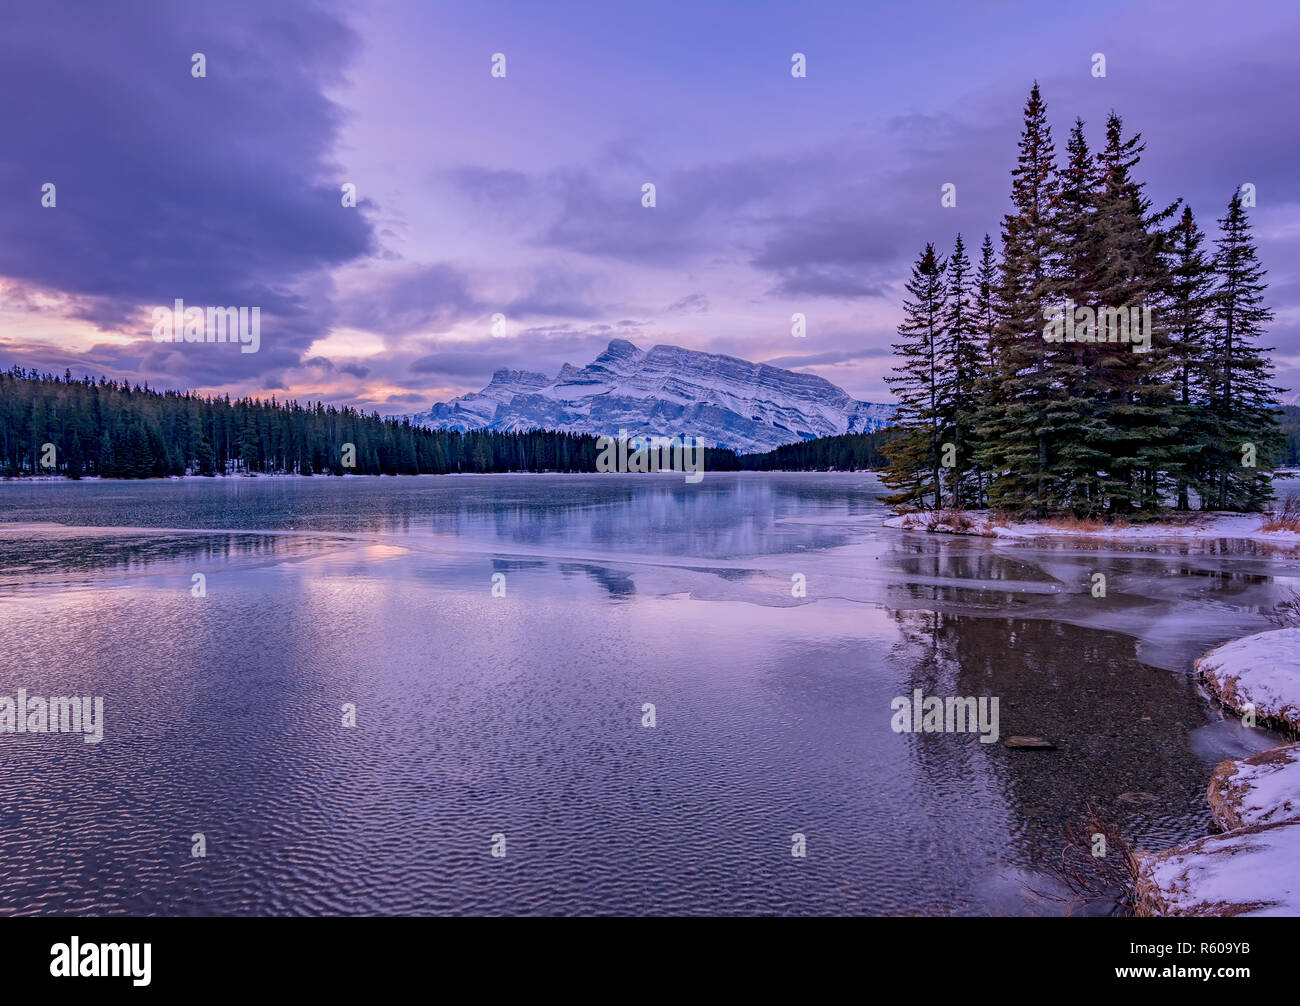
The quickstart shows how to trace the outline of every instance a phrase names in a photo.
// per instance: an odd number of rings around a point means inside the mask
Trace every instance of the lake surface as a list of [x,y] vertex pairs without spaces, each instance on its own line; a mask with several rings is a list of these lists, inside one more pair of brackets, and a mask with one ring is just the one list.
[[[1090,542],[1023,544],[885,530],[873,474],[709,474],[696,486],[675,475],[545,475],[0,483],[0,695],[103,696],[104,741],[91,745],[70,734],[0,734],[0,914],[320,914],[538,913],[1049,914],[1065,911],[1050,873],[1069,825],[1096,809],[1138,846],[1163,847],[1206,833],[1205,787],[1215,762],[1273,743],[1216,713],[1196,691],[1190,661],[1217,642],[1270,627],[1261,615],[1298,584],[1295,555],[1221,542],[1127,548]],[[928,696],[998,696],[1000,734],[1044,736],[1057,750],[1013,750],[970,733],[894,733],[891,702],[918,689]],[[1094,571],[1106,572],[1107,597],[1090,594]],[[806,837],[806,857],[791,856],[795,832]],[[355,706],[356,727],[342,725],[344,704]]]

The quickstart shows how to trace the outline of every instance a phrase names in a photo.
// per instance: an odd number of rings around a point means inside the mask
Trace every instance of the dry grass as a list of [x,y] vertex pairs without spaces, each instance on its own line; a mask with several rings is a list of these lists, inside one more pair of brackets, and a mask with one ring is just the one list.
[[[1063,884],[1068,894],[1054,899],[1069,904],[1080,905],[1099,899],[1118,898],[1117,914],[1132,915],[1138,876],[1138,861],[1135,852],[1117,827],[1089,807],[1086,823],[1067,825],[1060,863],[1048,865],[1047,872]],[[1104,837],[1105,853],[1102,857],[1094,855],[1098,835]]]
[[1047,519],[1043,523],[1051,527],[1067,531],[1090,532],[1100,532],[1106,530],[1126,528],[1130,526],[1128,520],[1121,515],[1109,520],[1089,517],[1068,516]]
[[1272,612],[1266,612],[1265,616],[1269,622],[1279,628],[1300,628],[1300,592],[1292,590],[1289,598],[1279,603]]
[[1008,518],[996,519],[982,517],[980,512],[969,512],[959,509],[941,508],[937,510],[909,510],[900,512],[896,515],[904,517],[903,530],[923,530],[933,533],[951,533],[995,537],[994,526],[999,523],[1004,525],[1010,522]]
[[925,526],[927,530],[932,530],[939,525],[944,525],[959,533],[969,532],[975,525],[974,521],[962,511],[949,509],[941,509],[927,515]]
[[1300,532],[1300,497],[1292,496],[1283,501],[1280,507],[1276,506],[1266,512],[1266,520],[1260,529],[1264,531],[1289,531]]

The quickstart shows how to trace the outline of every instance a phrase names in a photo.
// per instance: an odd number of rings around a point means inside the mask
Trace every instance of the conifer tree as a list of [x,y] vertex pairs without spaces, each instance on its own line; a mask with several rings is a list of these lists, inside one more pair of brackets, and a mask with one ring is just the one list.
[[1056,198],[1054,224],[1058,245],[1056,286],[1061,320],[1061,342],[1045,345],[1058,393],[1049,405],[1049,427],[1055,447],[1050,465],[1052,507],[1082,516],[1097,513],[1105,507],[1104,477],[1101,473],[1107,464],[1106,439],[1109,433],[1104,406],[1100,401],[1099,360],[1094,328],[1075,327],[1076,310],[1093,311],[1097,302],[1096,290],[1105,252],[1098,228],[1098,169],[1087,143],[1082,119],[1076,119],[1067,142],[1067,159]]
[[1176,425],[1180,442],[1190,450],[1173,466],[1177,509],[1190,510],[1190,489],[1203,498],[1212,493],[1207,475],[1205,451],[1209,445],[1210,431],[1205,409],[1207,398],[1205,356],[1214,321],[1213,280],[1211,265],[1202,247],[1204,238],[1189,205],[1184,207],[1178,222],[1170,231],[1168,250],[1169,291],[1166,326],[1169,334],[1176,404]]
[[1012,211],[1005,216],[1002,229],[1003,252],[995,301],[997,320],[991,351],[994,363],[987,394],[982,397],[977,431],[980,441],[979,460],[991,473],[989,504],[1042,515],[1052,509],[1048,482],[1050,453],[1048,409],[1056,394],[1043,338],[1044,318],[1059,301],[1055,286],[1057,245],[1052,216],[1057,189],[1054,147],[1040,90],[1035,82],[1026,103],[1017,164],[1012,173]]
[[996,368],[993,351],[997,317],[995,306],[998,267],[992,238],[986,233],[983,240],[975,284],[974,321],[979,348],[980,366],[975,382],[976,394],[975,412],[971,432],[972,463],[976,473],[977,485],[977,507],[987,506],[988,480],[989,474],[982,462],[982,442],[977,428],[984,413],[984,403],[993,393],[992,384]]
[[981,248],[980,261],[976,277],[974,310],[976,330],[982,343],[981,354],[987,369],[993,365],[991,352],[996,323],[996,315],[994,301],[997,282],[997,261],[992,238],[986,232]]
[[1108,500],[1107,511],[1112,516],[1160,508],[1160,472],[1167,472],[1185,453],[1177,442],[1169,345],[1164,322],[1168,280],[1164,250],[1164,223],[1176,209],[1177,202],[1155,213],[1133,171],[1145,146],[1139,133],[1125,137],[1121,118],[1112,111],[1106,123],[1106,145],[1097,156],[1099,175],[1096,202],[1096,225],[1102,250],[1094,288],[1099,325],[1101,312],[1120,310],[1122,317],[1136,318],[1144,329],[1148,348],[1140,353],[1137,341],[1097,343],[1092,383],[1100,410],[1101,427],[1092,429],[1093,444],[1106,454],[1099,488]]
[[896,492],[884,500],[889,504],[925,507],[925,496],[931,496],[930,505],[936,510],[943,504],[940,471],[940,439],[943,428],[946,403],[941,397],[941,383],[946,362],[942,355],[946,313],[945,262],[937,257],[932,244],[927,244],[914,266],[906,289],[910,297],[904,301],[904,319],[897,330],[901,340],[893,345],[898,356],[893,373],[885,379],[900,402],[895,424],[901,435],[884,447],[890,463],[880,477]]
[[[953,506],[982,502],[1036,516],[1069,512],[1110,516],[1156,513],[1171,499],[1184,510],[1196,493],[1203,508],[1258,510],[1271,493],[1269,467],[1286,445],[1278,430],[1272,367],[1258,341],[1272,313],[1263,304],[1264,278],[1239,196],[1230,203],[1211,266],[1190,208],[1173,224],[1181,199],[1157,211],[1134,173],[1145,147],[1139,134],[1126,135],[1119,115],[1108,116],[1103,149],[1092,155],[1078,119],[1070,132],[1065,166],[1057,172],[1045,105],[1036,83],[1025,106],[1017,163],[1012,173],[1012,208],[1003,219],[1000,261],[986,235],[974,281],[970,281],[960,236],[952,258],[938,347],[927,347],[919,332],[932,330],[917,292],[937,278],[914,266],[898,378],[910,396],[899,411],[899,438],[887,446],[895,502],[912,502],[931,493],[936,507],[942,495],[933,455],[942,439],[961,445],[960,466],[948,486]],[[966,489],[966,445],[973,447],[973,489]],[[964,418],[967,398],[976,400],[972,435]],[[978,371],[970,396],[965,374]],[[937,367],[920,366],[928,349]],[[971,360],[969,346],[984,348]]]
[[975,416],[977,404],[976,380],[980,377],[982,357],[976,326],[974,280],[962,237],[959,233],[947,265],[946,309],[938,356],[943,364],[936,377],[937,389],[936,399],[942,403],[941,444],[952,444],[952,466],[947,469],[949,505],[956,508],[978,505],[977,489],[972,476]]
[[1207,346],[1209,439],[1210,497],[1216,509],[1258,511],[1271,495],[1272,455],[1282,446],[1277,421],[1276,387],[1271,384],[1273,365],[1257,342],[1273,313],[1263,302],[1265,271],[1259,263],[1248,219],[1238,192],[1234,192],[1226,216],[1219,220],[1220,231],[1213,262],[1218,285],[1213,295],[1215,322]]
[[195,460],[198,475],[210,477],[215,475],[215,456],[211,445],[206,436],[200,432],[196,447]]

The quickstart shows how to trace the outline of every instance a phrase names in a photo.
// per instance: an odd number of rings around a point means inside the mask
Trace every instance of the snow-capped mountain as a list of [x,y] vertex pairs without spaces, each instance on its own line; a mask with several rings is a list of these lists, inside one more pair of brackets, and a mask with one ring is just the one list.
[[861,402],[821,377],[748,362],[736,358],[661,345],[644,352],[625,340],[616,339],[592,362],[581,369],[566,363],[554,378],[534,372],[499,369],[481,392],[465,395],[410,416],[411,423],[437,429],[518,431],[537,428],[610,435],[626,430],[630,435],[690,436],[747,454],[822,436],[877,430],[889,424],[896,409],[894,405]]

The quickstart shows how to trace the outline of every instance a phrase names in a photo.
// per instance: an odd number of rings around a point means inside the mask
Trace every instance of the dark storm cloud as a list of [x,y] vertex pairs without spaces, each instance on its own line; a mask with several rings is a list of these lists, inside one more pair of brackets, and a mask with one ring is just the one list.
[[[322,92],[357,48],[352,31],[323,8],[235,2],[209,6],[138,1],[107,4],[67,0],[58,4],[7,3],[0,45],[0,92],[7,96],[0,164],[0,275],[74,297],[77,316],[105,327],[121,327],[148,307],[181,298],[189,305],[259,305],[263,314],[263,352],[256,354],[192,354],[197,366],[181,368],[189,381],[220,381],[293,363],[329,321],[329,309],[314,299],[325,287],[304,290],[303,279],[365,254],[372,242],[364,212],[341,207],[338,175],[329,160],[341,112]],[[175,358],[170,346],[107,351],[106,365],[147,367]],[[57,186],[57,207],[41,207],[41,186],[48,181]],[[206,78],[191,76],[191,53],[206,55]]]

